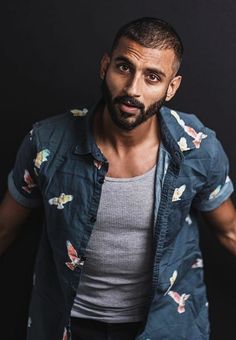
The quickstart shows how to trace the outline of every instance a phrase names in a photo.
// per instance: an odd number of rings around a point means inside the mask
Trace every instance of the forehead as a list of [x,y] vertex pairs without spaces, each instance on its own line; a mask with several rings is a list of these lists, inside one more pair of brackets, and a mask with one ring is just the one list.
[[167,71],[173,72],[174,66],[176,61],[175,52],[171,49],[149,48],[143,46],[136,42],[125,37],[123,37],[119,40],[118,44],[112,53],[112,61],[120,57],[124,57],[126,58],[135,65],[141,64],[144,67],[152,68],[159,67],[157,68],[163,67]]

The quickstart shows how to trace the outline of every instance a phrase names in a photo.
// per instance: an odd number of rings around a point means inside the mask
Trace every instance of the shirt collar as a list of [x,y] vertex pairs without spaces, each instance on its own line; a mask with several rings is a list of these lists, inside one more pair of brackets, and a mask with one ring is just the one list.
[[[177,163],[181,162],[184,156],[184,153],[196,148],[193,137],[192,137],[194,129],[186,125],[184,121],[180,116],[178,112],[163,106],[160,110],[159,117],[162,141],[166,149]],[[76,127],[79,132],[77,135],[77,144],[74,149],[74,153],[81,155],[90,154],[98,161],[102,162],[107,161],[96,144],[93,133],[92,125],[94,114],[101,102],[91,107],[89,110],[85,109],[75,109],[70,111],[70,114],[74,116],[73,119],[76,119]]]
[[77,143],[75,147],[73,152],[76,154],[81,155],[91,154],[97,161],[102,162],[106,161],[106,160],[102,153],[96,144],[95,141],[92,124],[94,115],[97,109],[101,102],[93,106],[89,109],[83,108],[85,109],[75,109],[70,111],[70,114],[72,114],[76,120],[76,130],[78,131],[76,141],[77,139]]
[[[160,110],[160,116],[161,130],[163,134],[167,133],[172,136],[171,145],[175,144],[175,149],[177,143],[177,149],[183,154],[199,147],[199,143],[201,143],[201,140],[207,136],[202,132],[196,132],[194,128],[185,123],[185,122],[182,118],[180,113],[176,111],[163,106]],[[168,145],[168,138],[166,141]]]

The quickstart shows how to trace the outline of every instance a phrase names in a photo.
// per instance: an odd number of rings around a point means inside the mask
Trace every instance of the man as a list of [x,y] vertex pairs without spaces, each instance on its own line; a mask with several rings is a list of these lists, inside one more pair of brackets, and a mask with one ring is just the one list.
[[232,184],[228,176],[228,160],[213,131],[205,127],[195,116],[168,109],[162,105],[174,96],[181,82],[181,77],[178,73],[183,49],[180,39],[172,27],[164,21],[153,18],[141,18],[122,27],[117,34],[110,54],[105,54],[101,62],[100,75],[102,79],[103,98],[92,110],[76,109],[36,124],[21,146],[13,171],[9,176],[9,190],[1,206],[1,246],[2,252],[14,238],[18,228],[33,207],[43,204],[45,221],[35,269],[34,284],[28,322],[28,340],[52,340],[71,339],[75,340],[100,339],[174,340],[189,339],[193,340],[208,339],[209,335],[207,303],[196,219],[196,210],[202,211],[204,215],[214,226],[220,240],[232,253],[236,254],[236,225],[235,210],[229,198],[233,190]]

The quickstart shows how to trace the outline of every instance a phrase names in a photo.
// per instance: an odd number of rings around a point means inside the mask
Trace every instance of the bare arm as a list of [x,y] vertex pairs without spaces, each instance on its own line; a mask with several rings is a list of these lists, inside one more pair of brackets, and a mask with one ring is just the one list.
[[215,229],[218,237],[220,241],[232,254],[236,255],[236,210],[230,198],[224,202],[217,208],[209,212],[202,213],[204,217]]
[[17,235],[19,229],[22,224],[26,219],[30,213],[31,209],[24,207],[15,201],[12,197],[9,192],[7,192],[0,206],[0,256],[14,240]]

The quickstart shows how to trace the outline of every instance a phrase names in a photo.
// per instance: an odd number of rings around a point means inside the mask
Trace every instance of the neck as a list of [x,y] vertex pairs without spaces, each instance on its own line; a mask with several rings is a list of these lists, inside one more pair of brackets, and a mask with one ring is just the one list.
[[94,127],[95,136],[98,146],[102,149],[106,146],[111,148],[118,154],[126,153],[131,150],[135,148],[144,147],[149,147],[158,146],[160,141],[160,134],[158,120],[157,115],[150,118],[132,130],[129,131],[123,130],[116,126],[113,122],[108,111],[107,106],[103,109],[99,110],[95,116]]

